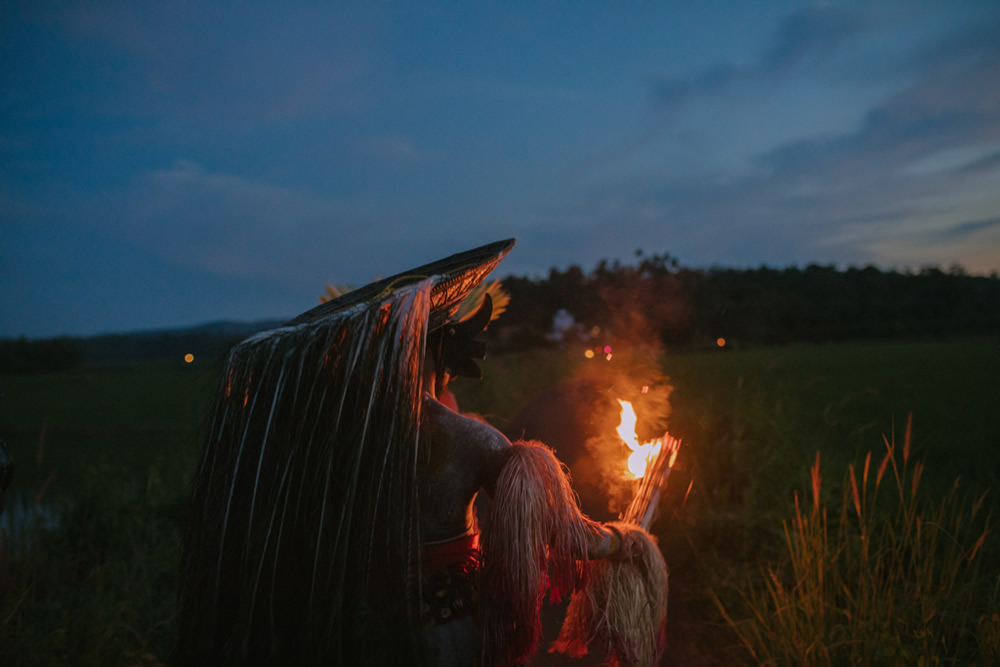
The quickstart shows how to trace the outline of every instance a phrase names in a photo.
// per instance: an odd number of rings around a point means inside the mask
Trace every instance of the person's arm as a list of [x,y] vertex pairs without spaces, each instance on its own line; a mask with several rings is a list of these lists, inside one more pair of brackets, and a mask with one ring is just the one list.
[[621,554],[623,541],[621,532],[607,524],[601,524],[594,521],[592,538],[588,547],[588,552],[587,556],[588,560],[596,560],[615,557]]
[[636,552],[636,531],[643,532],[637,526],[615,522],[602,523],[593,522],[593,535],[588,548],[588,560],[608,559],[619,560],[629,558]]

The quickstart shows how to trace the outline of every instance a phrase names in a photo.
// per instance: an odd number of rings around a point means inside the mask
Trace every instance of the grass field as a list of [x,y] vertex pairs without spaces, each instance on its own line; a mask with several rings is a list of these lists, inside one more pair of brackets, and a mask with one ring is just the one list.
[[[970,507],[1000,475],[1000,423],[995,419],[1000,371],[1000,339],[943,342],[855,344],[669,353],[657,360],[673,386],[670,430],[685,442],[655,529],[671,570],[670,650],[665,664],[726,664],[772,660],[835,664],[858,654],[893,665],[929,651],[943,663],[987,662],[1000,642],[1000,611],[996,590],[1000,566],[995,537],[983,532],[996,499],[987,495],[974,517]],[[0,603],[0,665],[159,664],[170,658],[179,538],[188,483],[199,452],[203,413],[214,384],[214,367],[179,363],[99,368],[61,374],[0,376],[0,434],[11,447],[17,468],[3,520],[11,537],[13,589]],[[836,564],[845,590],[872,574],[850,557],[862,532],[842,510],[853,506],[846,475],[852,462],[859,477],[868,451],[877,466],[887,450],[882,435],[900,444],[911,411],[913,430],[908,467],[924,461],[919,490],[899,516],[942,510],[944,502],[966,521],[925,558],[945,569],[966,562],[951,590],[933,598],[927,586],[905,594],[935,604],[910,625],[890,625],[886,653],[866,654],[844,631],[860,635],[857,600],[839,601],[837,591],[794,597],[807,589],[802,545],[843,544],[841,551],[816,552],[812,564]],[[462,407],[487,414],[501,427],[543,387],[596,367],[576,349],[537,351],[488,359],[483,383],[456,386]],[[826,608],[832,619],[825,630],[787,622],[788,614],[775,605],[774,581],[784,584],[785,605],[807,615]],[[906,533],[880,496],[880,514],[865,512],[868,529],[884,514],[891,541]],[[917,552],[923,543],[899,541],[873,553]],[[810,520],[815,490],[818,516],[828,507],[829,535],[814,532],[824,519]],[[962,642],[923,618],[946,617]],[[823,483],[814,489],[809,472],[819,451]],[[824,653],[804,639],[811,631],[837,650]],[[945,520],[924,520],[922,540]],[[833,613],[847,604],[854,626]],[[960,598],[965,622],[949,615]],[[803,521],[802,544],[794,539],[798,519]],[[947,499],[957,476],[962,476],[952,502]],[[925,574],[936,582],[938,569]],[[796,516],[795,493],[802,503]]]

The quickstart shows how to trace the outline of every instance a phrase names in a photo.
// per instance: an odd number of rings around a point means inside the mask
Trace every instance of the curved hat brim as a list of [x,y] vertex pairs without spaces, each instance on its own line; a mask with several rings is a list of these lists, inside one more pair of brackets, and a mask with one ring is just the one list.
[[515,245],[516,239],[507,239],[455,254],[436,261],[369,284],[312,308],[289,321],[283,326],[294,326],[317,321],[363,303],[373,303],[382,301],[399,289],[427,279],[432,279],[430,329],[434,329],[443,325],[468,295],[499,263]]

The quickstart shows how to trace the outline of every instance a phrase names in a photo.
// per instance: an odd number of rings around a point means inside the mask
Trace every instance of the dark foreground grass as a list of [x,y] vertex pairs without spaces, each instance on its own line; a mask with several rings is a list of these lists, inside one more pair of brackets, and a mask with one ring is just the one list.
[[[802,580],[783,526],[797,524],[793,495],[812,498],[809,468],[819,450],[828,478],[818,494],[836,536],[844,501],[854,506],[841,473],[852,461],[859,476],[866,452],[885,453],[882,435],[900,438],[910,410],[915,415],[910,460],[925,462],[916,503],[931,510],[944,503],[957,475],[963,476],[954,505],[967,515],[976,499],[997,481],[1000,427],[993,417],[1000,373],[1000,340],[925,343],[811,346],[666,355],[661,361],[675,388],[670,430],[685,440],[655,531],[671,568],[670,664],[746,664],[789,654],[782,646],[809,641],[774,619],[788,609],[767,607],[772,572],[788,593]],[[14,588],[0,603],[0,665],[155,664],[167,661],[172,643],[179,543],[188,483],[198,454],[202,412],[213,382],[211,369],[177,364],[95,369],[63,374],[0,377],[0,433],[12,447],[17,467],[5,518],[12,539]],[[462,406],[487,414],[501,426],[543,386],[597,368],[577,350],[550,350],[495,358],[485,363],[485,382],[457,387]],[[938,649],[935,657],[985,663],[978,636],[1000,636],[996,592],[1000,570],[994,538],[988,533],[977,549],[975,578],[983,592],[967,600],[968,640],[959,653]],[[986,496],[960,540],[966,556],[980,536],[996,499]],[[926,644],[896,641],[912,656],[936,648],[933,636]],[[886,642],[906,634],[894,625]],[[843,553],[834,552],[815,562],[830,562]],[[838,577],[857,578],[856,570],[846,569]],[[804,601],[787,603],[805,613]]]
[[0,428],[16,459],[14,484],[6,495],[6,511],[1,520],[10,535],[14,588],[0,603],[0,665],[112,665],[161,663],[172,645],[179,544],[188,485],[199,453],[202,413],[213,382],[213,372],[206,367],[160,364],[98,368],[69,373],[0,377],[0,388],[6,395],[0,406]]

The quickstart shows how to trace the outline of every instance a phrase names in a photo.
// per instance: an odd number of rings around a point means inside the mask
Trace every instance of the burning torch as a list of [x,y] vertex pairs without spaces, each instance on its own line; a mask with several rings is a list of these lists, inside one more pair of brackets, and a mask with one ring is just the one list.
[[660,498],[676,459],[681,442],[666,432],[658,438],[644,443],[639,443],[635,430],[637,418],[631,402],[619,399],[621,410],[621,420],[617,430],[620,439],[632,450],[627,462],[630,474],[637,480],[634,496],[622,516],[621,521],[637,525],[648,531],[652,525]]

